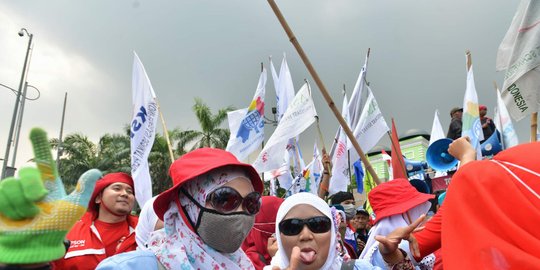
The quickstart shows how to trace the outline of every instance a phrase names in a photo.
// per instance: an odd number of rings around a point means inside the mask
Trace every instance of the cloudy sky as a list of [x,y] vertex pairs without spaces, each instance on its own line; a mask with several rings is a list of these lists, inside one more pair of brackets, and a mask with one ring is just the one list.
[[[44,127],[52,138],[59,134],[64,93],[69,92],[64,134],[82,132],[95,141],[105,133],[118,133],[131,119],[131,74],[134,50],[138,53],[150,77],[169,128],[196,129],[198,125],[191,109],[195,97],[200,97],[213,109],[232,105],[238,108],[248,106],[256,87],[262,61],[266,67],[271,54],[278,67],[284,52],[287,56],[296,90],[307,79],[312,79],[265,0],[174,0],[60,1],[5,0],[0,2],[0,83],[17,89],[29,38],[16,35],[22,26],[34,35],[34,47],[27,81],[41,91],[41,98],[26,103],[17,163],[21,164],[32,157],[27,138],[29,129],[36,126]],[[501,86],[503,74],[495,72],[496,52],[518,5],[518,1],[498,0],[407,1],[401,0],[374,1],[358,0],[277,0],[278,5],[338,106],[341,107],[343,83],[351,92],[369,47],[371,51],[368,79],[387,122],[394,116],[399,132],[414,128],[430,131],[434,113],[438,108],[445,133],[448,126],[450,109],[463,103],[466,77],[465,50],[471,50],[479,102],[488,106],[488,115],[492,117],[495,103],[494,80]],[[16,95],[0,86],[0,153],[3,158]],[[313,83],[314,98],[328,147],[337,127],[337,122]],[[304,152],[309,151],[315,139],[315,129],[311,128],[301,138]],[[528,140],[529,119],[515,124],[521,141]],[[275,105],[274,85],[270,78],[267,87],[267,105]],[[268,127],[266,131],[268,137],[274,128]]]

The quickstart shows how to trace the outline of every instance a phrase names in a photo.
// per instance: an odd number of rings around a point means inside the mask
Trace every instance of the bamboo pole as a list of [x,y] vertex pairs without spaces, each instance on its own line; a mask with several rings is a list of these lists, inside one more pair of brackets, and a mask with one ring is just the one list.
[[[325,177],[323,173],[323,176],[321,176],[321,182],[319,186],[318,192],[318,196],[323,199],[325,199],[326,195],[327,192],[329,188],[330,180],[331,176]],[[327,156],[327,153],[322,133],[320,129],[319,120],[318,116],[316,116],[316,124],[318,135],[322,145],[322,152],[323,156]],[[323,162],[324,171],[325,170],[329,173],[331,173],[331,168],[329,164]]]
[[313,67],[310,61],[292,31],[282,14],[274,0],[268,0],[268,2],[288,36],[291,43],[292,43],[318,87],[321,93],[341,126],[352,143],[355,149],[358,153],[366,169],[373,177],[376,184],[380,184],[381,183],[378,177],[366,156],[365,155],[357,141],[348,125],[339,112],[319,76]]
[[171,160],[171,164],[175,161],[174,156],[170,140],[168,133],[168,130],[165,123],[163,115],[161,111],[159,103],[156,97],[155,99],[156,103],[160,117],[164,132],[164,136],[166,140]]

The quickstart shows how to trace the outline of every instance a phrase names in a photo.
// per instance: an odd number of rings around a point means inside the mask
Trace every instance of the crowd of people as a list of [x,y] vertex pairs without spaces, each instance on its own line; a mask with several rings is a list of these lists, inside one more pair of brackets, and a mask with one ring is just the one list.
[[[540,269],[540,164],[535,157],[540,154],[540,143],[522,144],[501,152],[489,160],[476,161],[476,154],[467,137],[456,138],[447,151],[461,162],[446,193],[438,197],[438,210],[431,218],[425,218],[436,196],[418,191],[407,179],[393,179],[377,186],[367,194],[373,215],[357,202],[351,192],[342,191],[323,198],[310,193],[300,192],[284,199],[273,196],[263,196],[265,186],[256,170],[227,151],[209,148],[197,149],[182,156],[170,166],[169,172],[174,186],[147,201],[138,217],[132,214],[135,200],[133,179],[127,173],[115,172],[102,176],[96,169],[84,174],[71,195],[66,195],[43,131],[36,128],[31,136],[36,155],[37,168],[21,169],[17,178],[0,180],[0,269],[268,269],[272,270],[301,269]],[[451,111],[453,125],[460,121],[461,107]]]

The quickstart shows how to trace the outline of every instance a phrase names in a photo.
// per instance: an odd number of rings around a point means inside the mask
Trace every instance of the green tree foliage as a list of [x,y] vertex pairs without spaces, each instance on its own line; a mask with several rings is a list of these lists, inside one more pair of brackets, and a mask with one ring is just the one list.
[[[131,173],[130,158],[130,125],[125,125],[123,134],[104,134],[97,143],[92,142],[87,136],[77,133],[67,135],[62,142],[59,164],[59,172],[69,192],[73,189],[80,175],[89,169],[96,168],[100,170],[105,174],[113,172],[120,172]],[[230,134],[228,128],[220,128],[227,117],[227,112],[234,109],[230,106],[219,110],[214,116],[209,108],[202,100],[197,98],[193,109],[200,125],[202,131],[174,129],[168,133],[172,144],[176,146],[173,154],[175,159],[193,149],[205,147],[225,148]],[[156,134],[153,146],[148,158],[154,196],[173,186],[169,174],[169,168],[172,162],[165,137],[160,134]],[[59,146],[59,139],[51,139],[52,148],[57,150]]]
[[175,141],[177,154],[181,155],[188,149],[193,150],[198,148],[209,147],[225,149],[229,138],[230,132],[228,128],[222,128],[223,123],[227,118],[227,113],[235,108],[230,106],[221,109],[215,114],[213,114],[208,106],[200,99],[196,97],[193,109],[200,126],[200,130],[186,130],[182,131],[177,129],[171,133],[172,137],[171,139]]

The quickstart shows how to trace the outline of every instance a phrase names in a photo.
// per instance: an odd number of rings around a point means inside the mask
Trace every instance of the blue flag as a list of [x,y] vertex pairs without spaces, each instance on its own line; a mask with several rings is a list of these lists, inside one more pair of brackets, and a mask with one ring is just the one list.
[[362,168],[360,159],[353,163],[357,187],[357,192],[359,193],[363,193],[364,186],[363,182],[364,174],[363,168]]

